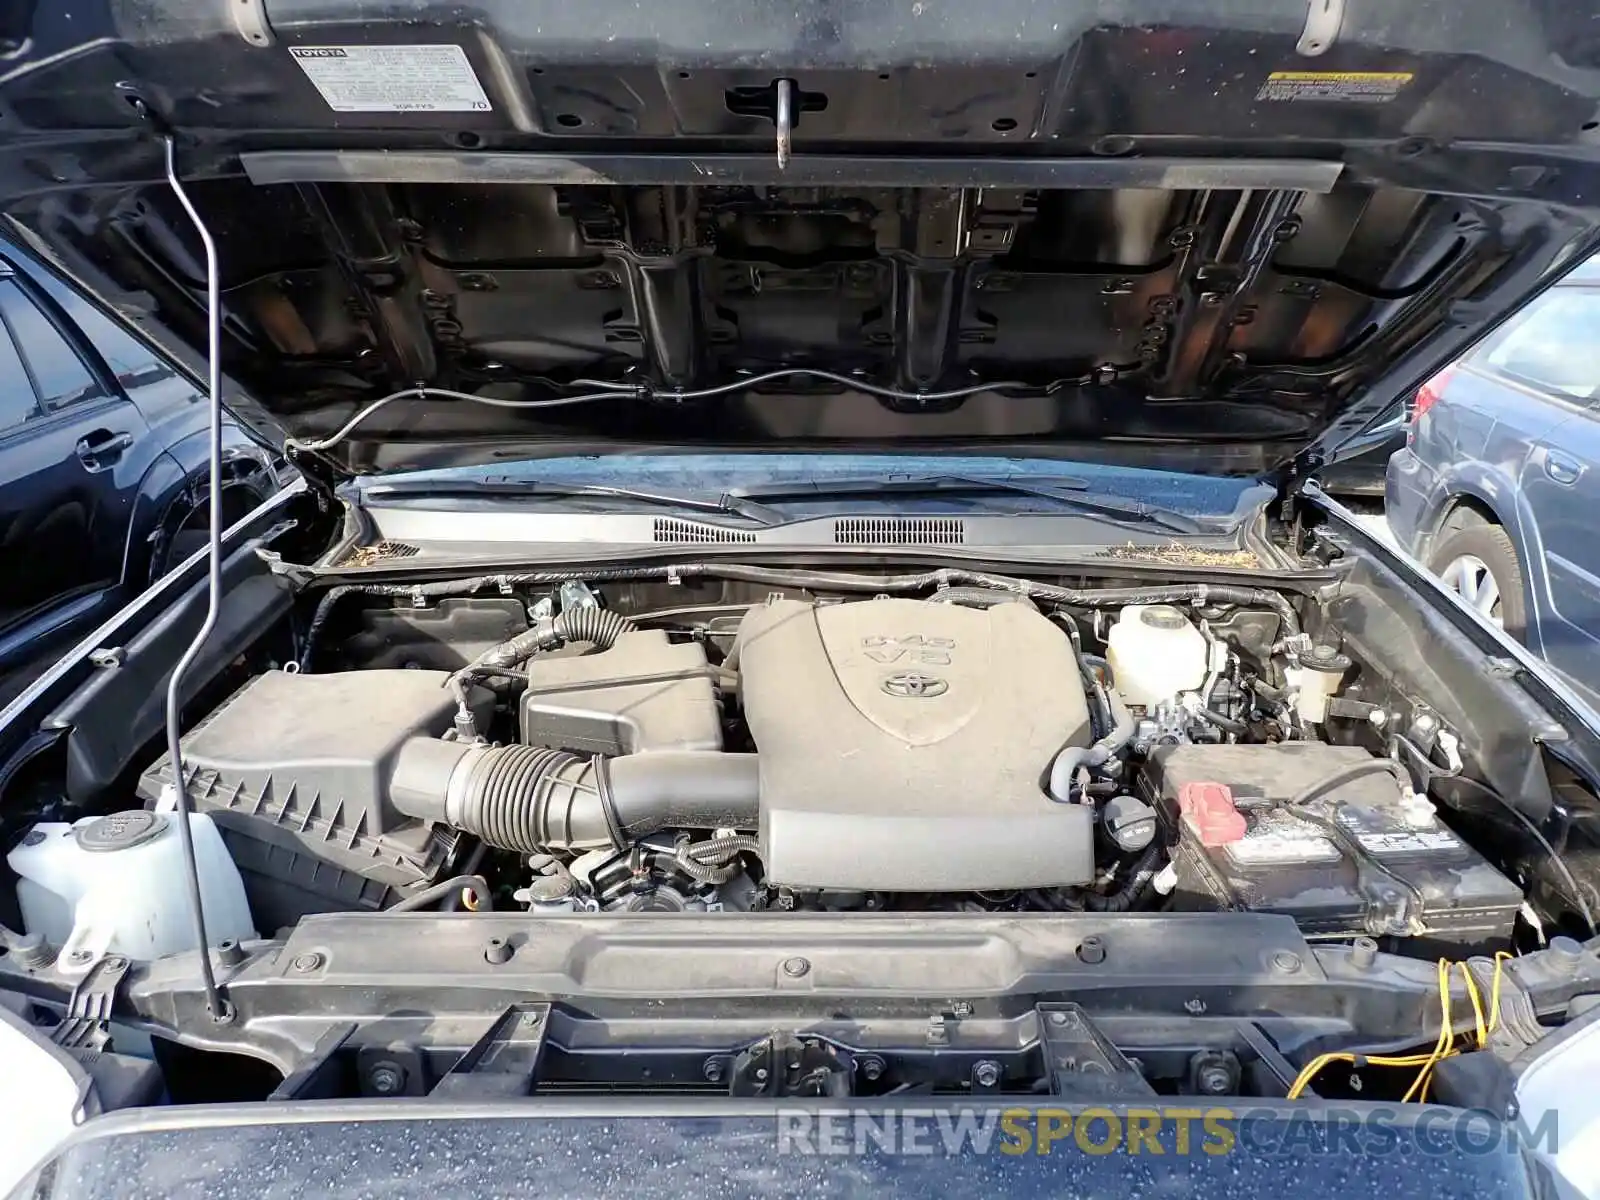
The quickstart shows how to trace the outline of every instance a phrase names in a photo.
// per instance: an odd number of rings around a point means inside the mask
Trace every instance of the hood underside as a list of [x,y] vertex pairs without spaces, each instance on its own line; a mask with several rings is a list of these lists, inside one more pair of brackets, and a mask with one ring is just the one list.
[[435,398],[399,401],[374,414],[329,456],[357,472],[650,445],[992,448],[1241,474],[1288,468],[1347,436],[1594,248],[1600,221],[1595,112],[1600,93],[1600,6],[1585,3],[1287,3],[1081,4],[795,3],[534,4],[483,0],[467,22],[456,5],[258,1],[118,0],[29,14],[0,80],[0,196],[22,239],[191,360],[206,344],[202,242],[164,178],[162,135],[177,135],[179,168],[217,244],[224,318],[223,358],[245,420],[302,437],[332,432],[366,401],[420,383],[518,401],[608,391],[607,400],[533,412]]

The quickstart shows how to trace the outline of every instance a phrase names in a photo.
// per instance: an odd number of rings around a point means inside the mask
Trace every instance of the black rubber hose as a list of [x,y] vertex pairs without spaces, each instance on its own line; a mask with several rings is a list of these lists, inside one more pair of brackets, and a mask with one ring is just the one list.
[[479,911],[493,911],[492,897],[487,882],[481,875],[464,874],[453,877],[408,897],[384,910],[389,913],[420,911],[469,887],[479,898]]
[[481,653],[463,672],[469,672],[479,669],[504,669],[516,666],[536,653],[573,643],[591,643],[601,650],[611,648],[622,635],[638,628],[632,619],[610,610],[588,607],[565,611],[504,642],[498,644]]
[[1137,728],[1137,722],[1117,691],[1110,689],[1105,694],[1114,724],[1108,733],[1088,747],[1068,746],[1059,751],[1051,767],[1047,789],[1052,798],[1063,803],[1069,802],[1072,781],[1080,767],[1099,768],[1131,740]]
[[1203,708],[1197,711],[1201,718],[1224,732],[1239,736],[1248,734],[1248,728],[1244,722],[1235,720],[1208,708]]
[[[488,851],[487,844],[478,839],[461,868],[460,874],[466,876],[476,876]],[[448,897],[442,907],[444,911],[457,911],[461,904],[461,891],[457,890]]]
[[1128,912],[1138,903],[1146,889],[1162,868],[1163,847],[1158,844],[1148,848],[1137,861],[1124,884],[1114,892],[1107,894],[1090,892],[1084,895],[1084,907],[1090,911],[1107,912]]

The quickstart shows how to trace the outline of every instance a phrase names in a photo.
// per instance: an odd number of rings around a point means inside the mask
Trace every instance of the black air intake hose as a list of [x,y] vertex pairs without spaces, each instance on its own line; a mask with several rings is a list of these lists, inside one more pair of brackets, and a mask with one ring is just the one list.
[[402,748],[389,784],[393,807],[410,816],[448,824],[477,836],[489,845],[526,854],[621,848],[662,829],[755,829],[759,794],[756,756],[711,752],[653,753],[609,759],[535,747],[470,745],[429,738],[411,738]]
[[591,643],[601,649],[610,649],[622,635],[638,628],[632,619],[610,610],[590,607],[565,611],[504,642],[490,648],[479,655],[466,670],[476,667],[509,668],[517,665],[536,653],[572,643]]

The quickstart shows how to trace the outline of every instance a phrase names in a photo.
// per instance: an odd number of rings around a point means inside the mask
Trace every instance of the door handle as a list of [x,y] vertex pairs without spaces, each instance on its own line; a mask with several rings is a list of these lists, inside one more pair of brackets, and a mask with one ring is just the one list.
[[87,470],[94,472],[104,470],[113,465],[126,449],[132,446],[134,439],[132,434],[125,431],[95,430],[78,441],[75,446],[76,454]]
[[1583,464],[1559,452],[1547,450],[1544,459],[1544,470],[1548,477],[1559,484],[1568,485],[1576,483],[1584,470]]

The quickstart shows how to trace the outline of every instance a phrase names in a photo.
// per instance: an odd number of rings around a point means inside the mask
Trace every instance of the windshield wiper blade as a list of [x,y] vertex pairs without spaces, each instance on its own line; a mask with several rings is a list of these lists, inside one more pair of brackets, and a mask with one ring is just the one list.
[[364,496],[376,498],[397,496],[438,497],[545,497],[568,498],[594,497],[632,500],[647,504],[739,516],[761,527],[781,524],[787,519],[775,510],[753,499],[727,494],[712,497],[681,494],[669,491],[602,484],[579,484],[491,478],[471,480],[401,480],[366,485],[361,489]]
[[1146,524],[1185,534],[1203,533],[1203,524],[1183,514],[1152,507],[1137,501],[1083,493],[1091,486],[1088,480],[1067,476],[1035,481],[1006,476],[949,475],[851,478],[775,484],[735,489],[724,494],[724,499],[828,499],[856,496],[968,494],[989,492],[1024,494],[1046,499],[1073,510],[1098,516],[1122,524]]

